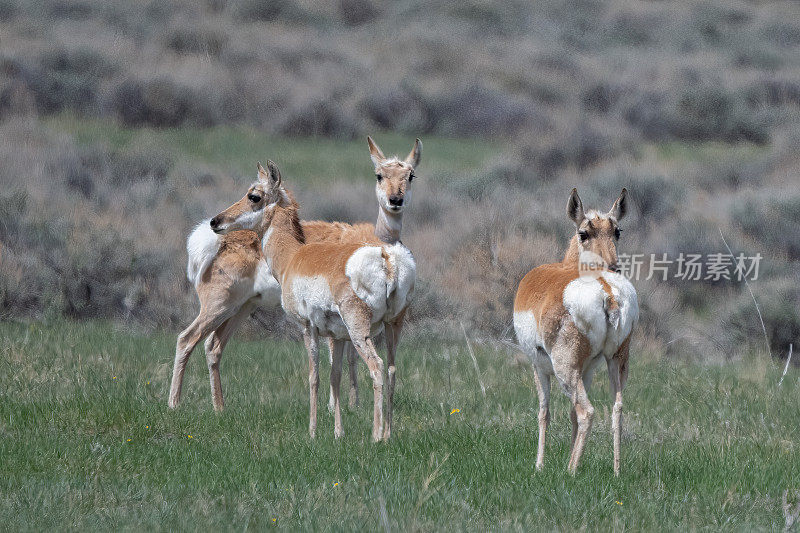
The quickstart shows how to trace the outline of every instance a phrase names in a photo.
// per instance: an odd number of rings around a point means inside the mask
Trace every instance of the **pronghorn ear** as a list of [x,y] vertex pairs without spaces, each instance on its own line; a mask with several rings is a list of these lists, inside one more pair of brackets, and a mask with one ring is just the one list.
[[264,182],[268,181],[268,172],[265,170],[260,161],[257,164],[258,176],[259,180],[264,181]]
[[281,185],[281,174],[275,163],[268,159],[267,164],[267,169],[264,168],[259,161],[258,166],[258,174],[259,180],[271,186]]
[[371,158],[376,167],[381,165],[382,162],[386,159],[380,148],[378,146],[369,135],[367,139],[369,147],[370,153]]
[[418,166],[421,158],[422,150],[422,144],[421,142],[417,137],[414,147],[405,160],[405,162],[409,164],[414,168]]
[[612,217],[619,221],[626,215],[628,210],[627,193],[627,189],[623,188],[620,195],[612,207],[608,214]]
[[582,223],[585,217],[584,209],[576,188],[573,188],[567,206],[567,215],[578,227]]

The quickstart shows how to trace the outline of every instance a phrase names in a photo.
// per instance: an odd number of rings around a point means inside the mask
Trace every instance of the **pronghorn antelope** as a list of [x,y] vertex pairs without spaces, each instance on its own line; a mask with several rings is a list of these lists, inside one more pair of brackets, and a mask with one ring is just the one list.
[[[270,160],[267,172],[259,172],[259,181],[253,184],[242,199],[212,219],[212,225],[219,234],[242,229],[254,230],[263,241],[266,261],[281,286],[281,303],[288,316],[302,328],[309,359],[310,416],[309,431],[313,439],[316,430],[319,377],[318,337],[322,336],[332,338],[332,361],[331,384],[334,401],[335,435],[338,439],[343,433],[339,397],[339,385],[344,342],[350,340],[369,368],[374,390],[373,439],[377,441],[384,437],[383,403],[383,362],[377,353],[371,339],[385,324],[394,322],[405,310],[414,287],[416,267],[412,255],[401,243],[374,245],[362,243],[307,243],[298,216],[298,205],[281,184],[281,176],[276,166]],[[391,417],[387,417],[386,438],[391,433]],[[386,411],[392,411],[390,401]]]
[[[214,408],[219,411],[224,407],[219,368],[223,349],[232,334],[246,317],[257,307],[278,307],[280,303],[280,288],[268,266],[262,252],[262,243],[256,233],[251,231],[239,231],[221,235],[214,232],[209,219],[196,226],[187,242],[188,261],[187,276],[194,286],[201,304],[200,314],[178,337],[172,381],[168,404],[175,409],[180,400],[183,377],[189,356],[197,344],[204,339]],[[408,191],[414,176],[413,171],[420,161],[422,145],[418,138],[408,157],[403,161],[384,157],[379,147],[368,137],[370,155],[376,167],[377,181],[376,188],[379,210],[377,225],[365,223],[352,225],[343,223],[316,221],[301,222],[307,242],[384,242],[393,244],[399,241],[402,224],[402,207],[408,204]],[[356,372],[356,355],[351,348],[347,353],[350,369],[350,406],[354,406],[358,399]],[[394,333],[390,356],[392,360],[402,317],[399,317],[397,324],[386,332]],[[267,173],[259,164],[259,175]],[[395,378],[392,371],[390,381]],[[393,361],[389,366],[393,370]]]
[[615,476],[619,474],[622,406],[622,391],[627,380],[630,335],[638,319],[638,303],[635,289],[619,271],[616,244],[620,236],[618,223],[627,212],[626,188],[606,215],[593,210],[585,212],[577,191],[573,188],[567,207],[567,214],[574,221],[577,230],[561,263],[547,264],[531,270],[520,282],[514,304],[514,327],[519,343],[532,360],[539,401],[539,435],[536,468],[541,469],[543,465],[545,435],[550,419],[549,405],[551,376],[555,376],[572,403],[572,450],[567,469],[575,473],[591,428],[594,410],[588,398],[593,372],[604,358],[607,364],[611,390],[614,400],[612,419]]

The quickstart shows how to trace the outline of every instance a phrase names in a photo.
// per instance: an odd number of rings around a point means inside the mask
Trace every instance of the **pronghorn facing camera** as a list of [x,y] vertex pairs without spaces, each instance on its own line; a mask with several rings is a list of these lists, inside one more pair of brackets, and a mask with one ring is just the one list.
[[[224,406],[220,375],[220,363],[223,349],[238,325],[257,307],[278,307],[280,303],[280,287],[272,274],[261,250],[263,242],[254,231],[235,231],[222,235],[214,232],[209,219],[195,226],[187,241],[187,276],[194,286],[200,302],[200,311],[196,319],[178,337],[173,374],[168,403],[171,408],[176,408],[180,401],[183,377],[188,359],[195,346],[204,338],[214,409],[220,411]],[[370,155],[376,166],[376,174],[385,167],[377,181],[376,192],[379,208],[377,224],[362,223],[353,225],[339,222],[309,221],[300,222],[307,242],[364,242],[393,244],[399,241],[402,224],[402,207],[408,204],[408,196],[415,166],[420,162],[422,145],[418,138],[407,159],[386,158],[372,139],[367,137]],[[394,354],[403,316],[399,315],[393,324],[387,324],[387,362],[389,374],[389,404],[387,419],[391,417],[391,399],[394,381]],[[357,405],[356,355],[350,345],[348,353],[350,368],[350,407]],[[266,170],[259,165],[259,176],[266,176]],[[394,206],[388,201],[394,196]],[[333,411],[332,396],[330,407]]]
[[[414,287],[416,266],[410,253],[401,243],[376,245],[361,243],[307,243],[298,216],[298,205],[282,186],[280,174],[274,163],[269,162],[267,172],[259,174],[259,182],[253,185],[244,198],[212,219],[212,224],[219,233],[243,229],[254,230],[264,241],[264,254],[271,269],[281,286],[281,303],[289,318],[302,328],[309,359],[310,411],[309,433],[314,438],[316,429],[319,376],[318,337],[331,337],[333,346],[331,382],[334,401],[335,437],[343,435],[339,397],[339,383],[344,342],[351,341],[369,369],[374,388],[373,439],[377,441],[383,437],[383,362],[378,355],[371,339],[385,324],[394,322],[405,310]],[[386,436],[390,431],[391,420],[387,418]]]
[[635,289],[619,271],[616,245],[620,235],[618,224],[628,211],[625,188],[609,212],[585,211],[576,189],[572,189],[566,212],[577,226],[562,263],[543,265],[532,270],[520,281],[514,304],[514,326],[518,341],[532,361],[539,400],[539,434],[536,468],[540,470],[543,465],[545,434],[549,422],[550,380],[553,375],[572,402],[572,450],[568,465],[570,473],[575,473],[591,428],[594,412],[588,396],[594,370],[604,359],[607,364],[611,392],[614,397],[612,424],[615,475],[619,475],[622,413],[622,391],[627,380],[630,335],[638,319],[638,303]]

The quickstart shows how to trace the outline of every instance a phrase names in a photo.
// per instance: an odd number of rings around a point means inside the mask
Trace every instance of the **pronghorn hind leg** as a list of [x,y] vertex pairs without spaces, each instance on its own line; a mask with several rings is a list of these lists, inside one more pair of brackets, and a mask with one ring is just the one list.
[[344,345],[345,341],[337,340],[330,341],[331,359],[331,372],[330,376],[331,388],[331,397],[333,401],[334,423],[334,434],[335,438],[340,438],[343,434],[343,429],[341,416],[340,393],[340,387],[342,368],[342,364]]
[[575,370],[570,385],[570,394],[577,420],[577,434],[573,445],[568,469],[571,474],[575,474],[585,447],[591,428],[594,415],[594,408],[590,402],[579,372]]
[[196,346],[201,340],[209,335],[218,325],[224,321],[225,316],[215,316],[205,310],[201,309],[201,312],[189,326],[179,334],[177,341],[173,372],[168,402],[168,406],[173,409],[177,407],[180,402],[182,384],[186,367],[189,357]]
[[346,343],[347,348],[346,349],[349,371],[349,381],[350,385],[349,394],[349,408],[354,409],[359,405],[358,380],[357,365],[359,355],[350,341]]
[[319,383],[319,366],[318,335],[317,330],[311,326],[307,325],[304,331],[304,340],[309,358],[309,394],[310,404],[309,413],[310,417],[309,424],[309,433],[311,438],[314,439],[317,425],[317,402]]
[[612,358],[607,360],[608,371],[610,384],[610,390],[614,399],[614,403],[612,413],[612,431],[614,454],[613,463],[614,475],[618,477],[620,470],[621,438],[622,428],[622,392],[627,380],[629,348],[629,339],[628,337]]
[[209,370],[209,376],[214,410],[218,412],[224,410],[224,401],[221,383],[220,372],[220,366],[222,353],[227,343],[232,335],[240,325],[244,319],[248,317],[255,307],[255,304],[247,303],[237,313],[227,320],[221,325],[206,339],[205,348],[207,363]]
[[544,457],[546,432],[550,422],[550,394],[551,388],[550,375],[534,366],[534,377],[537,389],[537,393],[539,404],[538,420],[539,432],[537,451],[536,470],[542,470]]
[[373,407],[373,441],[381,441],[383,430],[383,362],[378,355],[370,336],[371,312],[368,306],[354,295],[339,304],[341,317],[344,321],[353,344],[355,348],[368,367],[373,383],[374,400]]

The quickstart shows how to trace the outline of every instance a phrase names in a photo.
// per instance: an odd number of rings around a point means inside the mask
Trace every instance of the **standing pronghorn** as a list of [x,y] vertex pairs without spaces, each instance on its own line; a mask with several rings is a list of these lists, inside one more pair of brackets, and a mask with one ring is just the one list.
[[539,435],[536,468],[541,469],[543,465],[545,434],[549,422],[550,378],[554,375],[572,403],[572,449],[568,469],[574,475],[591,428],[594,410],[587,396],[595,368],[604,358],[607,363],[611,391],[615,400],[612,416],[615,476],[619,474],[622,401],[622,391],[627,381],[630,334],[638,319],[638,304],[635,289],[619,271],[616,243],[620,235],[618,223],[627,212],[626,188],[606,215],[595,211],[585,212],[577,191],[573,188],[566,212],[575,223],[577,230],[561,263],[543,265],[532,270],[521,281],[514,301],[514,326],[519,343],[532,360],[539,401]]
[[[302,328],[309,359],[310,412],[309,433],[314,438],[317,422],[318,367],[319,363],[318,342],[319,335],[333,339],[331,383],[334,401],[335,437],[343,435],[339,397],[339,385],[344,342],[350,340],[368,367],[373,381],[374,397],[373,438],[376,442],[384,436],[383,403],[383,362],[378,355],[371,339],[384,325],[393,323],[405,311],[414,287],[416,267],[412,255],[401,243],[374,245],[362,243],[307,243],[298,216],[298,205],[281,185],[281,176],[276,166],[270,161],[266,172],[259,172],[259,181],[251,186],[245,197],[212,219],[212,225],[219,234],[242,229],[254,230],[264,241],[264,255],[281,288],[281,303],[288,316]],[[387,416],[386,439],[391,431],[391,416]],[[389,381],[390,390],[387,411],[391,413],[391,388],[394,380]]]
[[[254,231],[239,231],[218,236],[208,220],[195,227],[187,242],[188,261],[187,276],[194,285],[201,305],[199,316],[178,337],[173,374],[168,404],[174,409],[179,404],[184,373],[189,356],[197,344],[204,339],[214,408],[219,411],[224,407],[219,368],[223,349],[233,333],[245,318],[257,307],[278,307],[280,303],[280,287],[271,272],[262,252],[262,242]],[[376,188],[379,210],[377,225],[365,223],[352,225],[334,222],[312,221],[302,222],[303,230],[307,242],[383,242],[393,244],[400,241],[403,206],[408,204],[409,188],[414,176],[413,172],[421,158],[422,144],[418,138],[407,159],[386,158],[373,140],[368,136],[370,155],[375,165],[377,178]],[[350,372],[350,406],[357,404],[356,356],[350,349],[348,353]],[[394,355],[402,315],[388,332],[393,333],[389,357],[390,382],[394,379]],[[266,172],[259,164],[259,176],[266,176]]]

